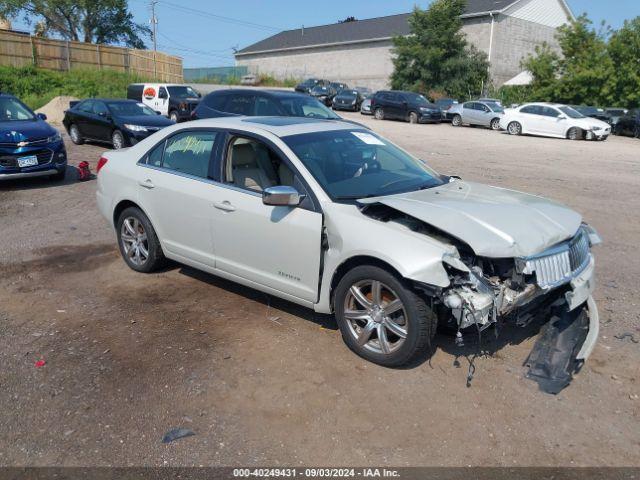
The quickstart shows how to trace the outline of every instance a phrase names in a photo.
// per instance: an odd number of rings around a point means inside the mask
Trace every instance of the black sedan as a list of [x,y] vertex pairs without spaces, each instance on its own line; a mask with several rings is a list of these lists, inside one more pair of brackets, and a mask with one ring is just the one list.
[[595,118],[610,124],[612,123],[612,119],[610,114],[605,111],[604,109],[593,106],[573,106],[574,109],[586,117]]
[[614,128],[613,133],[619,135],[633,136],[640,139],[640,109],[636,109],[630,111],[624,116],[619,119]]
[[118,149],[134,145],[145,138],[163,128],[175,123],[143,104],[133,100],[95,99],[88,99],[76,103],[72,103],[71,108],[65,112],[63,123],[71,139],[75,144],[79,145],[87,141],[103,142],[112,144],[114,149]]
[[309,93],[315,98],[319,101],[327,106],[332,106],[333,98],[337,95],[337,90],[333,87],[331,85],[327,86],[317,85],[311,89]]
[[359,111],[364,98],[359,91],[355,90],[342,90],[335,96],[333,100],[332,107],[335,110],[340,110]]

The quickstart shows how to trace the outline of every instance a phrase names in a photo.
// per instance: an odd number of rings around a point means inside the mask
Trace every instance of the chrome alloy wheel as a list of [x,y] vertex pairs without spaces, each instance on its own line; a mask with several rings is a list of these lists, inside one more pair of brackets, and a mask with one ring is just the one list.
[[145,264],[149,256],[149,248],[147,235],[141,222],[136,217],[126,217],[122,224],[121,231],[121,240],[123,249],[128,260],[137,266],[141,266]]
[[405,341],[408,331],[407,315],[404,305],[396,293],[388,286],[378,280],[363,280],[352,285],[345,298],[344,309],[344,317],[349,327],[349,331],[359,345],[372,352],[382,354],[389,354],[399,349]]

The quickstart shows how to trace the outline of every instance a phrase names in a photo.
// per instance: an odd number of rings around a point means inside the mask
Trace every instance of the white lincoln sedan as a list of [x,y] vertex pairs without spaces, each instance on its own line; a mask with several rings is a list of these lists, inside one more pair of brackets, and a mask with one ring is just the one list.
[[606,140],[611,133],[611,125],[598,119],[585,116],[569,106],[560,104],[542,103],[530,103],[511,109],[507,109],[500,121],[500,128],[512,135],[519,135],[526,134],[569,139],[574,140]]
[[466,329],[481,331],[499,321],[520,322],[536,316],[563,318],[579,332],[574,340],[555,338],[576,366],[588,356],[598,333],[597,309],[592,299],[594,264],[590,246],[600,241],[596,233],[571,209],[540,197],[469,182],[436,173],[425,164],[377,134],[348,122],[286,117],[239,117],[196,121],[168,127],[128,149],[105,153],[99,164],[97,201],[101,212],[114,227],[122,256],[129,267],[140,272],[153,272],[168,258],[334,316],[349,347],[368,360],[388,366],[399,366],[426,354],[439,322],[463,334]]

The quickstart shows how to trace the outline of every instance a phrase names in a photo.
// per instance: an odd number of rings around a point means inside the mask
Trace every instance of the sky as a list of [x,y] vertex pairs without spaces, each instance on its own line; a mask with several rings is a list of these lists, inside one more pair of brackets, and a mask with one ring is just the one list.
[[[426,8],[432,0],[323,0],[319,2],[296,0],[158,0],[156,7],[158,22],[158,50],[183,57],[184,67],[209,67],[233,65],[233,48],[242,48],[283,30],[333,23],[350,16],[362,19],[408,12],[416,5]],[[596,25],[604,20],[616,29],[626,20],[640,15],[640,0],[567,0],[575,15],[586,12]],[[129,0],[129,5],[137,23],[149,24],[150,14],[149,0]]]

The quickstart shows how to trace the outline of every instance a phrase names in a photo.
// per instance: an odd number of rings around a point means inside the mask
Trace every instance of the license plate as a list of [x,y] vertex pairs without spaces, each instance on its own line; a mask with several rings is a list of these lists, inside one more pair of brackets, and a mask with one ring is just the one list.
[[32,155],[33,156],[19,157],[17,160],[19,168],[34,166],[38,165],[38,160],[36,156]]

